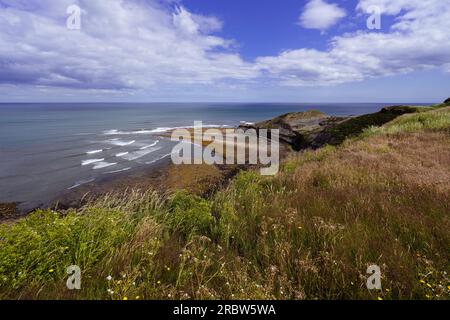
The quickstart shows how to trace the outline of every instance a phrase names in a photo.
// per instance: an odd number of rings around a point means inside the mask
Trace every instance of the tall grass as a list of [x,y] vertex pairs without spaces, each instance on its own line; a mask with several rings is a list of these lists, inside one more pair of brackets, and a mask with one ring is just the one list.
[[420,132],[426,130],[430,131],[445,130],[449,130],[450,126],[450,115],[449,117],[450,107],[440,108],[435,110],[406,115],[398,118],[381,127],[373,127],[367,130],[366,134],[388,134],[403,133]]
[[[263,177],[252,171],[239,173],[227,187],[206,198],[179,191],[163,196],[151,191],[129,191],[124,194],[112,194],[89,204],[80,209],[56,212],[50,210],[38,211],[15,223],[0,226],[0,298],[30,299],[306,299],[448,299],[450,295],[449,279],[450,243],[450,134],[449,108],[403,116],[381,128],[372,128],[357,139],[349,140],[339,147],[327,147],[294,156],[284,163],[281,171],[276,177]],[[382,272],[382,291],[369,291],[366,287],[366,268],[372,264],[380,265]],[[65,287],[66,267],[77,264],[82,270],[82,289],[71,291]]]

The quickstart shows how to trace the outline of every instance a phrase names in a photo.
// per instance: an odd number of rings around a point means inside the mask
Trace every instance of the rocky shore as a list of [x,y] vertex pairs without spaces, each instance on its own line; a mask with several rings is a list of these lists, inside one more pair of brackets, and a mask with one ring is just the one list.
[[293,150],[298,151],[306,149],[316,149],[328,144],[331,145],[337,145],[343,142],[346,138],[358,135],[365,129],[372,126],[380,126],[404,114],[417,112],[417,108],[406,106],[391,106],[383,109],[376,113],[352,117],[340,117],[330,116],[316,110],[312,110],[304,112],[288,113],[280,116],[273,119],[252,124],[241,125],[240,128],[245,129],[254,129],[258,131],[261,129],[280,129],[280,141],[290,146]]

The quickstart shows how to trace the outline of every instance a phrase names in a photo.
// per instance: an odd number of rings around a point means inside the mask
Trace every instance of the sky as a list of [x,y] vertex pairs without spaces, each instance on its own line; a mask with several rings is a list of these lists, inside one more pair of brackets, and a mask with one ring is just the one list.
[[363,102],[428,103],[442,101],[450,96],[450,0],[160,0],[0,0],[0,102],[298,102]]

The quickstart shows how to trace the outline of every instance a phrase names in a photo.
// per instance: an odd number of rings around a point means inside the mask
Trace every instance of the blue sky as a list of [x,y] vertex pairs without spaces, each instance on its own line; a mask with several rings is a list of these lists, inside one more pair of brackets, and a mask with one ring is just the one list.
[[[71,101],[133,101],[142,102],[165,101],[345,102],[436,102],[450,95],[450,0],[249,0],[108,0],[0,0],[0,102]],[[74,23],[66,9],[75,3],[80,9],[80,28],[69,29],[66,22]],[[380,13],[381,29],[368,29],[367,21],[375,11]]]
[[[280,51],[294,48],[305,47],[320,49],[326,49],[329,39],[334,36],[346,31],[352,31],[366,26],[366,16],[350,16],[336,27],[328,29],[326,34],[321,35],[320,31],[313,29],[301,28],[297,22],[306,2],[308,1],[290,0],[277,1],[267,0],[225,1],[221,0],[206,1],[202,0],[188,0],[182,2],[195,13],[213,15],[225,22],[220,34],[227,38],[236,39],[239,44],[241,56],[247,59],[251,60],[260,56],[277,55]],[[339,1],[341,7],[350,12],[354,11],[358,2],[353,0],[349,1]]]

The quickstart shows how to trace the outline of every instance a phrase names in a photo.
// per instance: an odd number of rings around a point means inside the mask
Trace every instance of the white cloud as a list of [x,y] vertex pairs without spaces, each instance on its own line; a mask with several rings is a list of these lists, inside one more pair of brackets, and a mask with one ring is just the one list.
[[[166,85],[171,86],[191,84],[208,84],[228,79],[246,80],[254,78],[259,74],[252,64],[245,62],[229,48],[232,41],[214,35],[213,32],[221,29],[221,22],[215,18],[193,14],[181,7],[174,10],[157,0],[142,1],[138,0],[123,1],[119,0],[59,0],[25,1],[0,0],[0,84],[11,84],[110,90],[126,90],[155,88]],[[66,29],[66,7],[75,2],[82,8],[81,30],[75,31]]]
[[329,50],[325,51],[302,49],[284,51],[279,56],[263,57],[256,60],[259,67],[275,79],[279,79],[283,84],[293,86],[318,85],[330,85],[362,80],[376,77],[406,73],[418,70],[437,68],[446,71],[450,62],[450,1],[432,0],[425,1],[419,0],[361,0],[357,9],[362,11],[375,4],[382,6],[384,14],[396,15],[396,21],[387,33],[365,30],[336,37],[331,40]]
[[341,8],[337,5],[328,3],[322,0],[310,0],[305,7],[299,19],[300,25],[306,28],[313,29],[317,29],[323,31],[330,28],[334,25],[340,20],[346,16],[345,10]]
[[[0,85],[9,93],[13,87],[45,89],[52,88],[55,92],[74,93],[66,91],[82,89],[86,92],[104,92],[121,95],[146,92],[155,96],[163,92],[173,96],[178,91],[193,92],[206,85],[219,95],[225,92],[234,92],[232,87],[244,88],[247,83],[257,82],[265,85],[310,86],[339,84],[433,68],[450,73],[450,1],[434,0],[360,0],[357,9],[361,14],[372,5],[380,4],[383,13],[395,16],[395,21],[388,32],[375,32],[364,30],[335,37],[330,42],[327,50],[295,48],[283,52],[276,56],[258,57],[253,63],[244,61],[233,49],[233,40],[215,35],[223,23],[216,18],[194,14],[185,8],[172,9],[163,5],[160,0],[108,0],[43,0],[39,1],[19,0],[0,0]],[[75,2],[83,9],[82,28],[79,32],[67,30],[65,20],[67,6]]]

